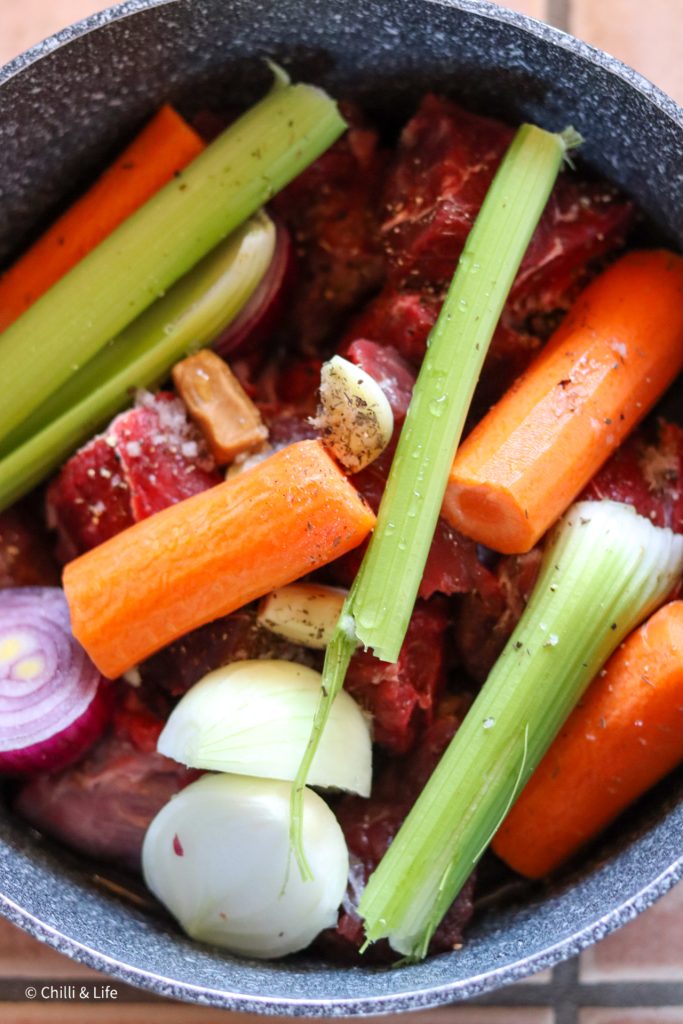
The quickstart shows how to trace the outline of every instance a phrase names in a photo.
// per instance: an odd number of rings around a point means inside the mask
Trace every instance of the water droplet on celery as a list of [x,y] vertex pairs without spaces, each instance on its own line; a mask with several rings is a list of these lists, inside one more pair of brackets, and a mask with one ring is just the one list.
[[386,525],[385,530],[385,535],[389,536],[393,535],[395,531],[395,524],[393,521],[389,521]]
[[445,409],[447,396],[442,394],[441,396],[431,401],[429,407],[430,414],[438,418],[442,415]]
[[492,728],[495,724],[495,718],[487,717],[483,722],[483,728],[488,730]]
[[466,312],[468,308],[468,304],[466,298],[460,298],[458,304],[458,308],[460,312]]

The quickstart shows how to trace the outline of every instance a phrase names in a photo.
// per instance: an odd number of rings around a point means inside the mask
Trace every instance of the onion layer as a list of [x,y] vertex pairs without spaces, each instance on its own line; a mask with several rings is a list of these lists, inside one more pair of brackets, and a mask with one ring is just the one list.
[[110,690],[101,675],[71,632],[68,605],[60,588],[26,587],[0,590],[0,773],[27,775],[42,771],[56,771],[78,759],[101,734],[109,718],[111,705]]
[[[320,691],[321,677],[315,670],[289,661],[264,659],[233,662],[208,674],[186,693],[172,712],[158,740],[158,752],[190,767],[290,781],[294,779],[309,738]],[[309,780],[311,785],[345,790],[368,796],[371,788],[372,754],[369,724],[359,706],[347,692],[341,691],[332,707],[324,736],[312,765]]]
[[335,925],[348,878],[348,854],[342,830],[325,802],[311,790],[304,790],[304,845],[313,873],[313,880],[303,881],[295,865],[290,865],[289,828],[291,785],[281,781],[226,775],[203,776],[170,800],[151,823],[143,844],[143,871],[146,884],[194,939],[218,944],[235,953],[260,958],[276,958],[307,947],[322,929]]
[[258,286],[240,313],[213,343],[211,347],[223,358],[251,355],[259,349],[274,328],[284,303],[284,298],[294,277],[295,269],[295,253],[290,234],[284,223],[271,215],[276,227],[275,247],[270,264]]

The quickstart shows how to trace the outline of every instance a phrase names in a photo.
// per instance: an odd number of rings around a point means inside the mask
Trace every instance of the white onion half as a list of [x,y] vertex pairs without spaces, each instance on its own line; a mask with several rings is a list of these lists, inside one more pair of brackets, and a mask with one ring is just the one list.
[[323,929],[334,926],[347,883],[348,854],[344,837],[336,818],[321,798],[310,789],[304,792],[303,844],[314,878],[304,883],[294,862],[290,865],[289,829],[291,784],[285,782],[226,775],[207,775],[184,789],[169,802],[152,821],[144,841],[142,857],[145,882],[192,938],[222,946],[234,953],[259,958],[274,958],[306,948]]
[[[283,660],[248,660],[234,662],[210,673],[187,692],[172,712],[159,738],[157,750],[164,755],[191,767],[290,781],[295,778],[309,737],[320,694],[321,675],[313,669]],[[365,796],[370,794],[372,762],[370,725],[357,703],[343,690],[334,703],[308,778],[310,785],[349,791]]]

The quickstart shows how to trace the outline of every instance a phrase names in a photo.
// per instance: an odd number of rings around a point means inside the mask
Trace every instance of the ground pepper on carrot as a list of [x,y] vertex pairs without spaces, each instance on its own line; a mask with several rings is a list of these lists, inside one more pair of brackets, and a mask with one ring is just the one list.
[[613,655],[563,727],[492,842],[493,851],[516,871],[531,878],[539,878],[556,869],[618,816],[628,806],[683,761],[683,601],[678,600],[665,605],[631,635]]
[[63,582],[71,613],[73,632],[104,675],[114,678],[184,634],[322,566],[361,543],[373,527],[375,516],[318,441],[301,441],[283,449],[239,475],[135,524],[66,566]]
[[530,550],[683,369],[683,258],[664,250],[630,252],[601,274],[581,295],[547,346],[523,375],[466,438],[455,457],[443,506],[443,515],[458,531],[503,553],[522,553]]
[[199,136],[170,105],[165,104],[90,189],[67,209],[27,251],[0,278],[0,331],[4,330],[47,290],[123,221],[202,151],[205,145]]

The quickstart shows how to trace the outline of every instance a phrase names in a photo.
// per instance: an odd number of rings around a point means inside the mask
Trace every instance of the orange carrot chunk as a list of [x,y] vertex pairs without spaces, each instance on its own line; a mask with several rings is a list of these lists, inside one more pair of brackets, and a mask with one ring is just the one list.
[[622,644],[593,683],[557,737],[493,840],[493,850],[513,869],[526,876],[538,879],[557,868],[604,828],[631,803],[683,761],[683,600],[666,604]]
[[597,278],[583,293],[538,358],[471,433],[456,453],[443,506],[443,516],[460,532],[503,553],[528,552],[663,393],[683,367],[683,259],[665,250],[630,252]]
[[65,566],[63,583],[71,614],[73,632],[105,676],[114,678],[180,636],[322,566],[360,544],[374,526],[374,515],[318,441],[307,440],[287,446],[238,476],[168,508],[132,526]]
[[127,148],[82,197],[76,201],[0,279],[0,332],[4,330],[59,279],[107,236],[126,218],[145,202],[204,149],[202,140],[171,106],[165,104]]

